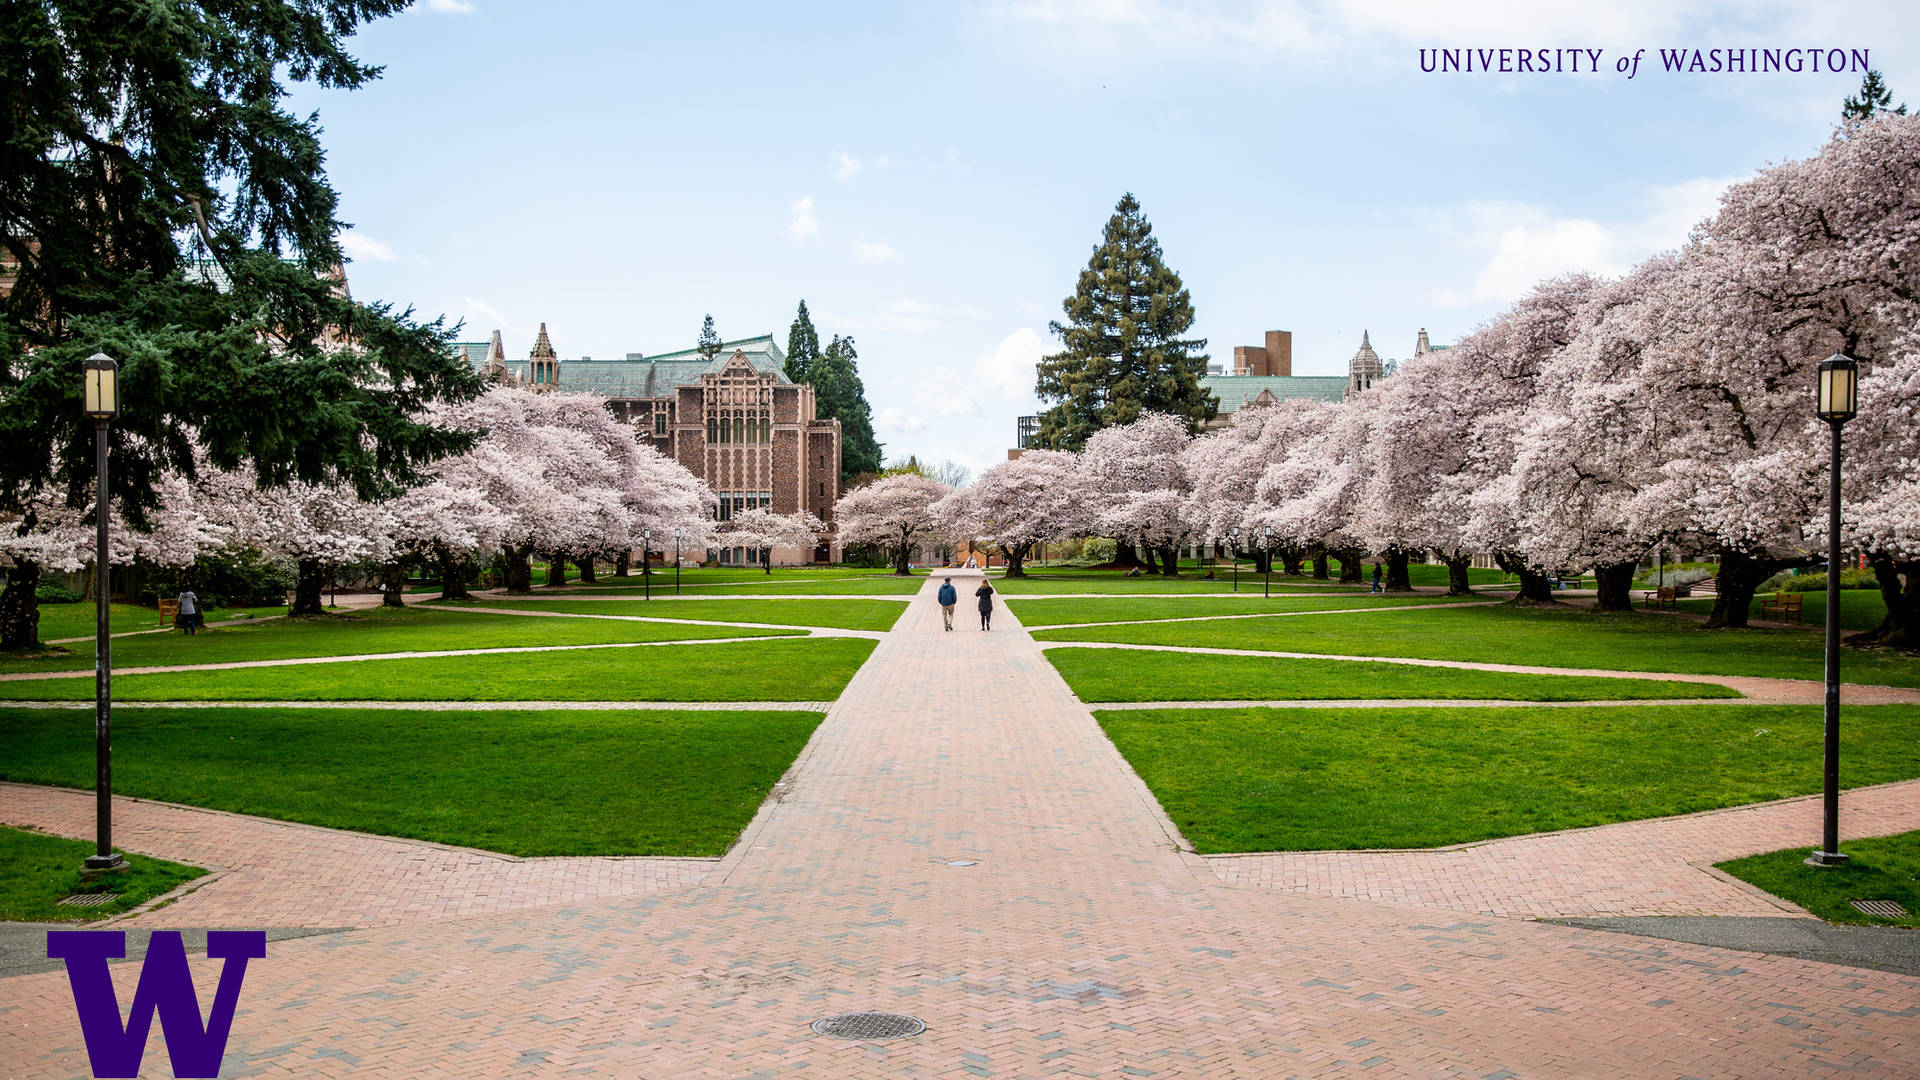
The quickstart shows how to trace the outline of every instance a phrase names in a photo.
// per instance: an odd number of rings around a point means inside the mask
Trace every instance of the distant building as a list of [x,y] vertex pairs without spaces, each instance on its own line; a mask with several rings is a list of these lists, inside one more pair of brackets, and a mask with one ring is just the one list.
[[[1299,398],[1339,402],[1367,389],[1396,372],[1399,363],[1381,358],[1371,345],[1369,332],[1363,330],[1362,343],[1349,362],[1346,377],[1293,375],[1291,333],[1287,331],[1266,331],[1264,345],[1234,347],[1231,374],[1212,370],[1199,381],[1219,402],[1217,417],[1206,426],[1213,430],[1231,423],[1233,414],[1243,407]],[[1445,347],[1431,345],[1425,328],[1420,329],[1413,357],[1422,357]]]
[[[813,387],[790,381],[784,373],[785,357],[769,335],[722,343],[720,354],[711,360],[692,349],[651,356],[631,352],[618,361],[563,360],[554,352],[544,322],[525,362],[508,363],[497,330],[488,343],[459,343],[454,347],[484,376],[537,390],[556,389],[600,394],[616,417],[635,427],[652,445],[696,474],[720,497],[719,518],[723,521],[745,509],[766,508],[783,515],[809,511],[831,525],[834,504],[840,496],[841,436],[839,420],[818,418]],[[771,558],[777,564],[836,561],[839,556],[837,541],[809,551],[774,549]],[[721,549],[722,563],[757,563],[760,553],[749,549]]]

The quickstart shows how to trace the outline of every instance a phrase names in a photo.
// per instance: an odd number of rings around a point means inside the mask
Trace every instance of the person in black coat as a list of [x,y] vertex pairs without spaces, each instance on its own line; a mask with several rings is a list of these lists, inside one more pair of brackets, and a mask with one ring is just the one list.
[[990,630],[990,622],[993,609],[993,603],[992,598],[994,591],[989,583],[984,580],[975,594],[977,598],[982,631]]

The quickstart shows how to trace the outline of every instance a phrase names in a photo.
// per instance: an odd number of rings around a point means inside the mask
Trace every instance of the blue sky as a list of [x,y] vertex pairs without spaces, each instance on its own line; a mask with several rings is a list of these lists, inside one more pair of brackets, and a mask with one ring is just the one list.
[[[1857,74],[1668,74],[1657,69],[1659,48],[1867,48],[1897,95],[1920,106],[1920,10],[1815,4],[1318,2],[1166,3],[1155,0],[1046,0],[946,4],[642,4],[435,0],[362,32],[354,47],[386,75],[354,94],[301,89],[294,104],[319,111],[348,234],[353,292],[465,320],[467,340],[502,330],[510,357],[524,356],[543,320],[564,359],[688,348],[709,311],[726,338],[785,333],[803,297],[822,335],[852,334],[887,455],[956,460],[976,469],[1004,458],[1017,415],[1034,410],[1032,361],[1054,346],[1047,331],[1122,191],[1134,191],[1187,287],[1216,361],[1271,329],[1293,330],[1296,374],[1342,374],[1364,328],[1384,357],[1405,358],[1422,326],[1441,344],[1471,329],[1540,277],[1575,268],[1614,273],[1682,239],[1727,184],[1768,163],[1817,151]],[[1423,74],[1419,48],[1602,48],[1600,74]],[[1648,49],[1634,79],[1613,72],[1615,60]]]

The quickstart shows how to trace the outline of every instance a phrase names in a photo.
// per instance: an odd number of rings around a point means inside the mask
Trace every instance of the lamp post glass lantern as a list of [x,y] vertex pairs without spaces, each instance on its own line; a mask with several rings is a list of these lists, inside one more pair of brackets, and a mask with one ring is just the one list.
[[1816,390],[1816,415],[1828,423],[1831,430],[1825,644],[1823,831],[1821,846],[1805,862],[1815,867],[1843,865],[1849,858],[1838,849],[1839,740],[1840,552],[1842,427],[1857,414],[1858,369],[1855,360],[1837,353],[1820,365]]
[[109,490],[109,440],[111,424],[120,416],[117,362],[98,352],[83,362],[83,411],[95,424],[96,460],[96,539],[93,584],[96,614],[96,852],[84,860],[84,872],[97,873],[127,869],[125,859],[111,849],[111,677],[108,539],[110,505]]

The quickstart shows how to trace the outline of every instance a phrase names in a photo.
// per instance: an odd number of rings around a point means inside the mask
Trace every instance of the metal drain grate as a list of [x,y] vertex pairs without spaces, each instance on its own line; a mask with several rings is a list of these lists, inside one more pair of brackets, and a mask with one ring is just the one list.
[[815,1033],[834,1038],[852,1040],[877,1040],[910,1037],[923,1033],[925,1024],[913,1017],[901,1014],[881,1013],[850,1013],[821,1018],[810,1025]]
[[64,906],[91,907],[107,904],[119,898],[119,894],[107,893],[98,893],[78,894],[62,898],[57,903]]
[[1856,910],[1864,914],[1880,918],[1899,919],[1907,917],[1907,911],[1900,903],[1890,900],[1856,900],[1848,901]]

